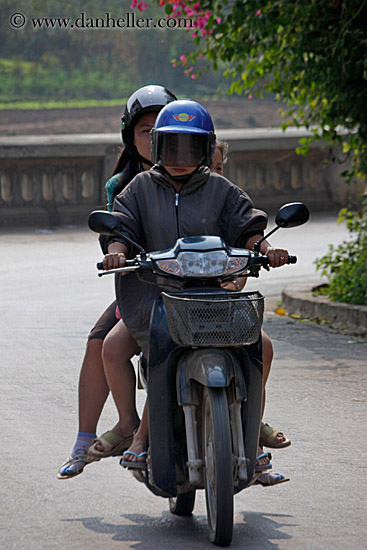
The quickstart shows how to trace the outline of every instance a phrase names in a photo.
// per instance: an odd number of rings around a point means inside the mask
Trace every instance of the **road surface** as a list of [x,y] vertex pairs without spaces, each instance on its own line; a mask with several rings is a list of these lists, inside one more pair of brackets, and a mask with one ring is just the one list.
[[[87,334],[94,321],[113,297],[113,278],[96,278],[95,263],[101,257],[95,236],[86,229],[61,228],[51,233],[22,230],[0,234],[2,265],[0,272],[1,314],[1,380],[2,392],[1,419],[2,449],[1,548],[34,550],[167,549],[197,549],[212,548],[207,536],[204,496],[200,491],[192,518],[178,518],[169,514],[167,501],[151,494],[112,458],[87,466],[83,474],[71,480],[60,481],[56,477],[58,468],[70,452],[77,427],[77,382]],[[317,327],[274,315],[271,311],[266,317],[265,327],[275,346],[275,358],[268,386],[268,402],[265,419],[292,439],[292,447],[272,453],[274,469],[289,475],[292,481],[272,488],[254,487],[235,496],[235,524],[232,548],[302,550],[364,548],[367,534],[366,520],[365,459],[367,448],[365,434],[367,343]],[[319,281],[311,261],[326,251],[329,242],[340,242],[346,232],[330,218],[318,218],[301,228],[284,231],[271,239],[272,244],[282,244],[301,259],[297,265],[263,274],[260,283],[261,290],[275,302],[283,286],[293,281]],[[116,417],[113,405],[109,400],[100,421],[99,434],[111,427]],[[141,410],[144,400],[144,392],[138,391],[138,403]]]

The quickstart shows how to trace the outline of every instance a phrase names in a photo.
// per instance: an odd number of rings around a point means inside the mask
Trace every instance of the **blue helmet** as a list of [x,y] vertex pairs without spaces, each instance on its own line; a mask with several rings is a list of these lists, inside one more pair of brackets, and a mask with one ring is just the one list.
[[216,139],[213,122],[209,113],[201,104],[191,100],[184,99],[171,102],[162,109],[156,119],[152,133],[152,157],[154,163],[160,162],[165,166],[195,167],[201,165],[210,165],[215,146]]

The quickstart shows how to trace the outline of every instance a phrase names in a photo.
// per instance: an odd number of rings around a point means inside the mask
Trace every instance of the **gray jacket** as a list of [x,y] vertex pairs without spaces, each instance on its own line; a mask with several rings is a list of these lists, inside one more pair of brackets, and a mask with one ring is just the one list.
[[[254,209],[251,200],[247,194],[225,178],[203,167],[184,185],[179,194],[165,178],[157,164],[150,170],[137,175],[130,183],[116,198],[114,204],[114,212],[118,213],[125,234],[138,243],[147,251],[156,251],[170,248],[179,237],[201,235],[217,235],[222,237],[228,245],[243,247],[253,234],[262,234],[267,224],[267,216],[264,212]],[[159,294],[158,287],[140,282],[133,273],[123,277],[119,276],[116,280],[116,289],[121,315],[125,323],[145,352],[147,347],[150,312],[155,299]],[[136,252],[125,242],[129,249],[129,257],[133,256]]]

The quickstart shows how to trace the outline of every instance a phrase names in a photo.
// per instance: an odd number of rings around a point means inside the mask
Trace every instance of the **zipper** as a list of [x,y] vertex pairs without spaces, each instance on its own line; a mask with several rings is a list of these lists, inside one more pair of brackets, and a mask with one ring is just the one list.
[[179,223],[179,209],[178,211],[179,203],[179,193],[176,193],[175,196],[175,202],[176,218],[177,236],[177,238],[180,238]]

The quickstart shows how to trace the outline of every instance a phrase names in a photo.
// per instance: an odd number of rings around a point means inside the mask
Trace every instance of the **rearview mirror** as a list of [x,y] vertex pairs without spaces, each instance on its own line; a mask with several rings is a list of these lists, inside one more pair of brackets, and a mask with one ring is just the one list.
[[95,211],[90,214],[88,222],[89,228],[93,231],[100,234],[107,235],[114,235],[116,232],[122,230],[118,218],[113,213],[105,211]]
[[278,212],[275,219],[275,223],[278,227],[285,228],[289,228],[296,227],[302,225],[308,221],[309,217],[309,210],[303,203],[299,202],[287,204],[281,207]]

